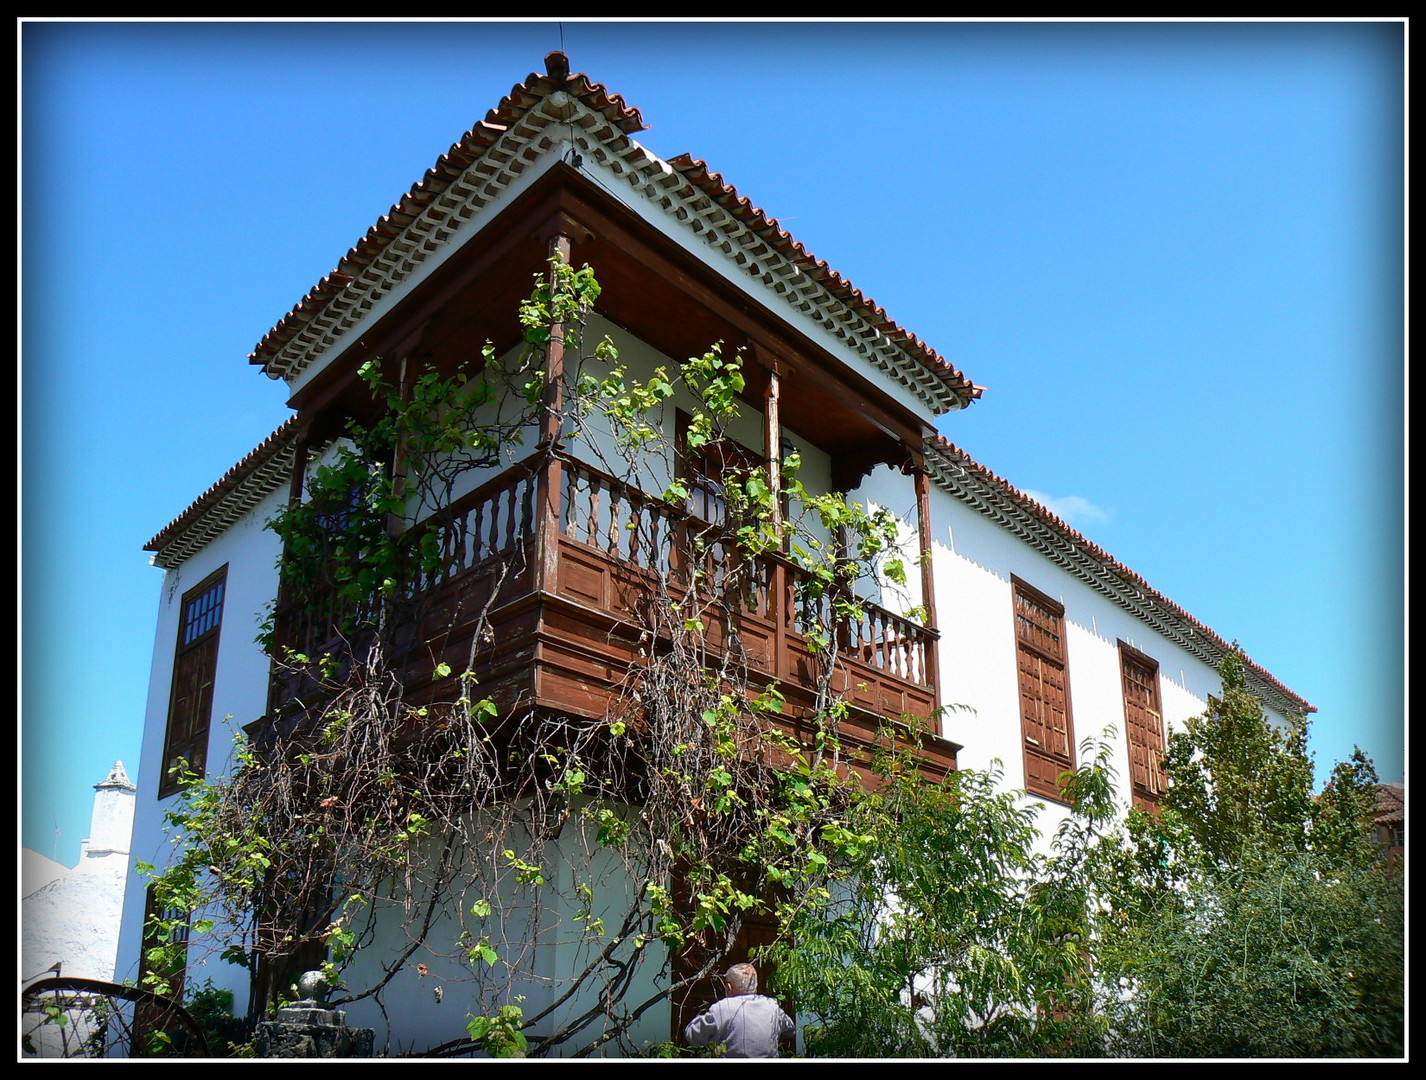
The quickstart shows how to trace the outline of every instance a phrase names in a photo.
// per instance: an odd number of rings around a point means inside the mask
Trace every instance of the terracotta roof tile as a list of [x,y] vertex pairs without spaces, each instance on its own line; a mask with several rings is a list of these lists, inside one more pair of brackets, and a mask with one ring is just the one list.
[[230,469],[211,487],[191,503],[187,509],[165,527],[144,546],[143,550],[160,552],[236,490],[250,477],[289,445],[297,434],[299,417],[294,415]]
[[1377,808],[1375,818],[1378,822],[1389,823],[1400,821],[1404,821],[1404,784],[1396,783],[1379,784]]
[[[614,129],[627,136],[645,128],[640,112],[584,74],[568,74],[568,59],[560,52],[546,58],[546,74],[531,74],[435,162],[434,166],[349,251],[332,274],[326,277],[265,335],[248,358],[252,364],[267,366],[368,266],[377,260],[423,210],[477,163],[492,145],[549,94],[561,89],[607,120]],[[826,263],[813,256],[761,208],[755,206],[703,162],[683,154],[667,163],[687,182],[807,277],[823,285],[837,302],[857,313],[941,386],[942,401],[964,405],[978,398],[983,391],[924,342],[894,322],[885,311]]]
[[860,310],[861,314],[888,339],[899,343],[966,403],[979,397],[984,389],[976,386],[942,356],[889,317],[887,312],[826,263],[813,255],[773,218],[755,206],[702,160],[683,154],[669,160],[669,165],[721,207],[755,231],[771,246],[808,276],[818,281],[847,306]]
[[[361,270],[375,259],[412,219],[476,161],[495,140],[527,111],[555,89],[562,89],[602,116],[626,136],[646,128],[639,110],[628,106],[623,98],[581,74],[563,74],[558,53],[547,58],[547,74],[531,73],[523,83],[517,84],[505,98],[447,151],[414,187],[408,192],[347,252],[334,272],[321,280],[298,304],[263,337],[248,358],[251,364],[263,365],[304,328]],[[563,71],[567,71],[567,59],[563,59]]]

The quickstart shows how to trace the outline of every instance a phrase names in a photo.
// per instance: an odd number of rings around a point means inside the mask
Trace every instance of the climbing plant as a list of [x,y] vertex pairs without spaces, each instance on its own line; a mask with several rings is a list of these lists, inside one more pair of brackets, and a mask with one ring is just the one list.
[[[1269,724],[1233,653],[1223,664],[1223,695],[1170,740],[1163,812],[1119,817],[1107,737],[1090,740],[1060,786],[1071,806],[1053,839],[1036,836],[1034,806],[990,771],[927,779],[916,723],[887,717],[875,754],[846,741],[848,634],[881,588],[906,581],[896,515],[808,487],[796,452],[769,466],[734,442],[745,378],[741,355],[722,346],[637,376],[594,319],[599,286],[592,272],[556,257],[518,312],[524,342],[504,352],[488,344],[455,371],[375,360],[360,372],[372,405],[304,471],[304,492],[270,522],[283,544],[279,596],[263,636],[276,686],[269,715],[237,732],[227,775],[188,778],[168,817],[174,857],[154,874],[147,984],[161,992],[201,948],[251,970],[255,1009],[288,997],[297,970],[321,965],[341,1006],[367,1001],[384,1013],[417,990],[451,1015],[448,1041],[413,1047],[395,1029],[385,1051],[502,1056],[640,1053],[640,1022],[722,968],[748,919],[775,922],[783,936],[757,956],[796,1008],[807,1052],[840,1056],[1389,1054],[1403,1039],[1400,883],[1376,864],[1364,837],[1376,780],[1364,757],[1338,766],[1331,789],[1314,799],[1304,721]],[[506,583],[531,582],[542,543],[510,543],[479,564],[487,584],[454,604],[443,585],[468,567],[446,508],[500,476],[517,480],[502,522],[532,526],[557,467],[569,466],[559,527],[581,528],[637,566],[614,629],[632,657],[598,716],[535,707],[487,686]],[[795,689],[761,674],[742,631],[743,614],[765,604],[772,563],[786,568],[809,665]]]
[[[321,962],[343,1005],[369,998],[382,1008],[396,978],[416,968],[438,999],[464,1003],[470,1022],[439,1053],[593,1053],[611,1045],[635,1051],[628,1033],[643,1015],[717,969],[749,916],[791,915],[816,897],[873,842],[851,812],[863,782],[838,737],[848,706],[834,679],[847,644],[837,631],[881,581],[905,582],[894,515],[805,488],[796,453],[781,461],[776,485],[763,461],[724,471],[710,468],[740,410],[743,358],[720,347],[635,379],[612,339],[588,333],[599,286],[591,271],[556,258],[519,311],[524,344],[501,355],[488,343],[468,368],[402,372],[375,360],[361,370],[374,407],[307,471],[303,493],[269,523],[283,542],[280,597],[262,637],[281,689],[271,715],[237,735],[229,773],[210,779],[191,776],[168,818],[176,858],[152,878],[160,908],[172,916],[151,925],[150,972],[161,972],[204,942],[253,972],[255,1002],[270,1005],[288,994],[295,969]],[[662,513],[602,523],[627,531],[626,548],[660,552],[643,563],[632,636],[639,649],[605,715],[577,717],[494,700],[481,685],[498,583],[480,604],[433,622],[430,583],[451,555],[426,519],[496,470],[521,469],[532,484],[572,444],[627,490],[662,503]],[[796,566],[799,625],[814,658],[809,706],[801,706],[794,738],[784,688],[755,673],[738,632],[740,610],[764,589],[767,557]],[[289,627],[304,620],[330,631],[320,654],[294,646]],[[512,580],[528,569],[525,544],[508,550],[494,574]],[[457,621],[470,650],[454,663],[435,646]],[[559,394],[545,384],[551,344],[562,351],[566,371]],[[559,944],[565,969],[550,975],[536,955]],[[702,486],[706,518],[688,513],[693,489]],[[677,520],[678,537],[654,533]],[[422,668],[414,655],[444,656]],[[676,430],[674,404],[688,415]]]

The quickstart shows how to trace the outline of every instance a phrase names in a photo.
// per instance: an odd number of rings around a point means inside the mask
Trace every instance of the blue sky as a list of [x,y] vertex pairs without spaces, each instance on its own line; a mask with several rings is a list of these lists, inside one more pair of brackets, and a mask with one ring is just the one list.
[[140,548],[287,416],[284,391],[245,360],[255,344],[428,167],[554,48],[644,113],[643,143],[665,158],[688,151],[711,167],[988,391],[970,410],[944,418],[942,432],[989,468],[1027,490],[1316,705],[1313,744],[1320,773],[1361,743],[1386,781],[1404,778],[1403,24],[1397,23],[154,23],[21,23],[22,843],[71,864],[88,829],[91,791],[118,757],[136,773],[161,574]]

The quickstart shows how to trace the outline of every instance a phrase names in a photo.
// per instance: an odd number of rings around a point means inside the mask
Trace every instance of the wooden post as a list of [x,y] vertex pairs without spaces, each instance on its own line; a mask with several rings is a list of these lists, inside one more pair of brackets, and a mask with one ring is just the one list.
[[[282,690],[281,670],[275,659],[281,652],[282,646],[295,644],[294,622],[299,616],[290,610],[291,590],[285,581],[285,575],[280,572],[273,614],[273,658],[269,664],[268,684],[265,711],[266,716],[272,717],[283,697]],[[301,426],[296,437],[288,500],[289,506],[294,506],[302,501],[306,467],[311,451],[311,420]],[[286,565],[287,547],[284,540],[283,565]]]
[[[537,591],[552,592],[556,591],[558,568],[558,546],[563,490],[562,465],[556,453],[561,447],[565,343],[563,323],[555,323],[550,326],[550,337],[545,350],[544,388],[540,421],[539,449],[542,455],[539,474],[536,481],[536,519],[533,525],[535,584]],[[568,233],[556,232],[549,241],[549,258],[566,264],[570,262],[571,242]],[[552,266],[549,274],[553,292],[556,272]]]
[[289,490],[289,504],[295,504],[301,501],[305,483],[305,470],[310,453],[311,429],[310,421],[300,429],[295,442],[293,468]]
[[[563,323],[553,323],[550,328],[550,337],[546,350],[540,436],[540,446],[551,448],[558,446],[561,438],[565,343]],[[566,265],[570,262],[571,242],[567,234],[557,231],[549,241],[549,259]],[[556,271],[551,266],[550,277],[552,294],[556,283]]]
[[[930,480],[923,451],[913,451],[913,469],[917,502],[922,601],[925,612],[925,625],[932,630],[938,629],[934,587],[934,572],[932,563],[933,529],[931,519],[930,494]],[[927,681],[933,692],[933,701],[938,708],[941,703],[939,681],[939,639],[934,638],[927,642],[925,660]]]
[[780,394],[780,377],[775,367],[769,371],[767,387],[764,396],[764,432],[765,456],[769,487],[772,494],[773,512],[773,523],[780,533],[782,521],[780,471],[781,449]]
[[[780,419],[780,378],[775,363],[769,369],[767,385],[764,396],[764,451],[772,504],[772,522],[780,537],[783,523],[780,473],[782,429]],[[774,561],[768,596],[769,614],[774,630],[773,655],[773,670],[779,680],[787,680],[792,674],[787,642],[792,606],[787,603],[787,578],[785,566],[780,558]],[[778,550],[780,556],[784,545],[780,541]]]
[[[400,401],[403,407],[409,402],[412,386],[417,377],[415,360],[425,335],[426,323],[421,323],[403,336],[391,351],[390,356],[398,358],[397,387]],[[409,456],[409,442],[404,431],[393,449],[392,459],[388,464],[393,496],[397,501],[404,500],[410,489],[408,472]],[[404,507],[401,511],[388,513],[385,524],[388,535],[395,538],[406,528],[409,519]]]
[[[302,427],[298,435],[294,449],[293,471],[290,479],[288,503],[290,507],[294,507],[302,501],[305,481],[305,471],[311,451],[311,422],[307,421]],[[282,614],[290,600],[290,590],[280,574],[278,593],[276,600],[277,619],[285,618]],[[287,556],[286,541],[284,541],[283,562],[285,566]]]
[[[403,429],[394,448],[390,465],[393,499],[398,503],[404,501],[409,487],[407,472],[409,452],[409,442]],[[398,392],[403,407],[409,403],[413,378],[408,358],[410,348],[402,349],[398,377]],[[386,527],[387,535],[395,539],[403,530],[407,516],[404,510],[387,513]]]

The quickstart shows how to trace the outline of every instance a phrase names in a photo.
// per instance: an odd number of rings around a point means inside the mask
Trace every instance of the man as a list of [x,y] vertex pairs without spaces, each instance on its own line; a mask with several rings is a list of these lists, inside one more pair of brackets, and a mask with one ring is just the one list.
[[726,976],[727,995],[687,1025],[684,1034],[689,1044],[697,1047],[721,1042],[727,1046],[727,1056],[746,1058],[777,1058],[779,1040],[793,1038],[795,1024],[773,998],[757,993],[757,973],[750,964],[738,964],[729,969]]

